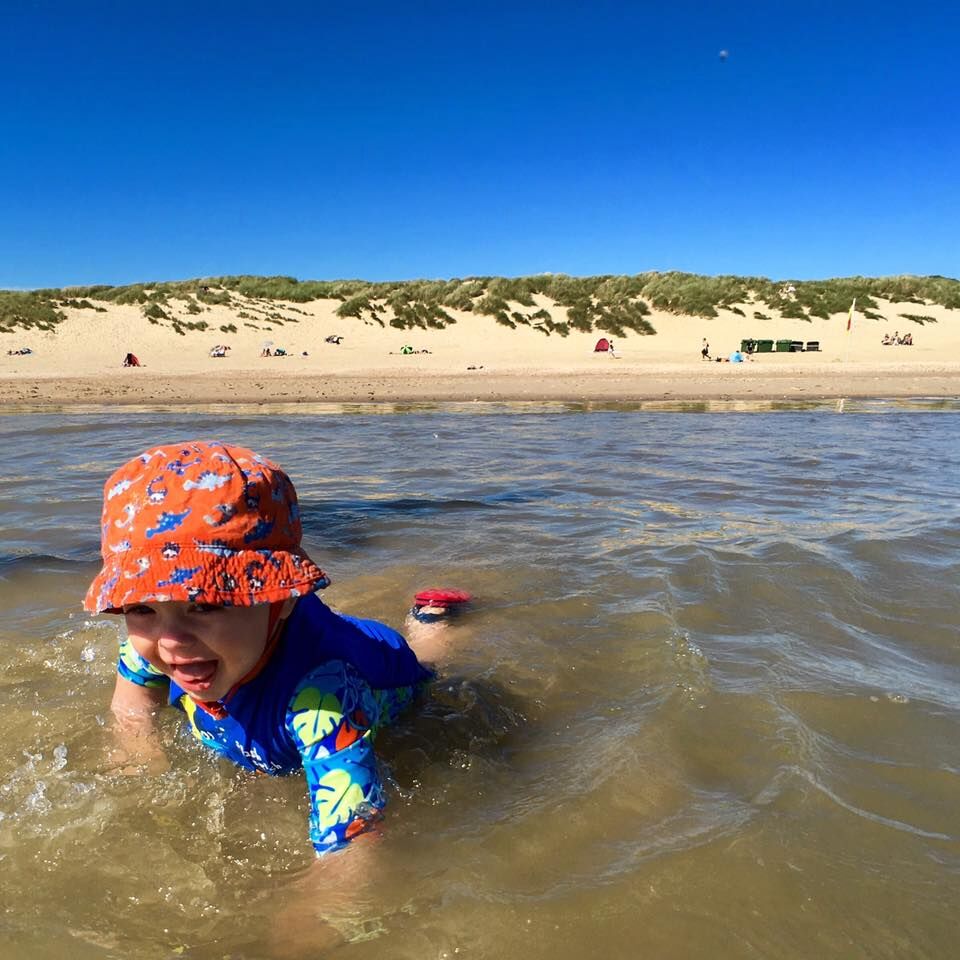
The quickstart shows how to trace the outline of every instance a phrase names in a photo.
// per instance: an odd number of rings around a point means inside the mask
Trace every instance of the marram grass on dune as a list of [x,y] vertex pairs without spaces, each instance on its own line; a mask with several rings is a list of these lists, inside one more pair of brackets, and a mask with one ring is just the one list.
[[[652,310],[704,318],[716,317],[721,309],[741,310],[741,305],[754,306],[757,318],[774,309],[785,319],[824,319],[846,312],[855,297],[866,319],[879,319],[877,300],[960,309],[960,280],[936,276],[855,277],[808,281],[774,280],[760,277],[714,276],[654,271],[634,275],[578,277],[550,274],[510,278],[501,277],[373,282],[360,280],[300,281],[291,277],[224,276],[181,281],[146,282],[120,286],[99,285],[28,291],[0,291],[0,333],[21,329],[51,330],[65,318],[63,307],[103,310],[105,304],[136,304],[152,323],[169,326],[182,335],[210,327],[201,317],[213,307],[232,308],[238,321],[268,329],[298,322],[296,305],[320,300],[337,301],[336,315],[384,327],[413,330],[441,329],[457,322],[451,310],[492,317],[505,328],[529,327],[547,336],[597,331],[621,337],[630,332],[646,336],[657,332],[648,318]],[[902,313],[906,320],[924,324],[928,315]],[[566,309],[564,315],[550,313],[544,302]]]

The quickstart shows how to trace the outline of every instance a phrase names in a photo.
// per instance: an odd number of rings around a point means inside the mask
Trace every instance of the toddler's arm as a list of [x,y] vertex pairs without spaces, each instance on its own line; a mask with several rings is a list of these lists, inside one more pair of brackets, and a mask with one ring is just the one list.
[[139,686],[118,674],[111,702],[111,710],[120,726],[131,728],[142,727],[150,723],[157,709],[166,703],[167,696],[165,690],[152,687]]
[[385,802],[385,796],[378,773],[372,742],[382,712],[375,693],[353,667],[341,661],[331,661],[309,673],[298,685],[290,701],[285,722],[287,731],[300,753],[306,776],[310,802],[310,837],[318,853],[324,853],[344,845],[378,819]]
[[170,681],[135,650],[127,637],[121,641],[117,669],[117,674],[111,709],[121,726],[144,728],[152,723],[152,718],[157,708],[167,701]]
[[166,763],[166,758],[154,737],[154,719],[157,709],[166,703],[169,684],[168,680],[151,666],[133,648],[125,638],[121,644],[117,675],[111,705],[115,721],[113,728],[115,743],[110,759],[127,771],[139,772],[141,764],[154,771]]

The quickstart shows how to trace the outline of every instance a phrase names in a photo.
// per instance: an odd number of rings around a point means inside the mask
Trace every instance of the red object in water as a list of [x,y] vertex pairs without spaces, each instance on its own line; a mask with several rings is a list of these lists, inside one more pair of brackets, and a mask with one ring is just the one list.
[[464,591],[438,588],[431,588],[419,592],[415,595],[414,602],[416,606],[449,607],[469,602],[472,598],[470,594]]

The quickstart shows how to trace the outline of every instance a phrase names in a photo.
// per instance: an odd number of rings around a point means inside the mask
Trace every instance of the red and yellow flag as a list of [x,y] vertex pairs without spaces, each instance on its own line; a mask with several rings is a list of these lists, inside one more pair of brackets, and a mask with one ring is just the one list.
[[849,334],[852,328],[852,323],[855,311],[856,302],[856,298],[854,298],[849,311],[847,323],[846,330]]

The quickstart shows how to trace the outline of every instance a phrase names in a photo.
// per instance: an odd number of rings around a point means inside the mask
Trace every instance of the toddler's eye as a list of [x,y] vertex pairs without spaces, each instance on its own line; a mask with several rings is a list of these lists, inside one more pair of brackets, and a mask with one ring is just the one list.
[[125,606],[122,613],[126,616],[144,616],[153,614],[154,612],[152,608],[143,604],[135,604],[133,605]]
[[191,611],[203,614],[218,612],[224,608],[220,605],[208,603],[194,603]]

